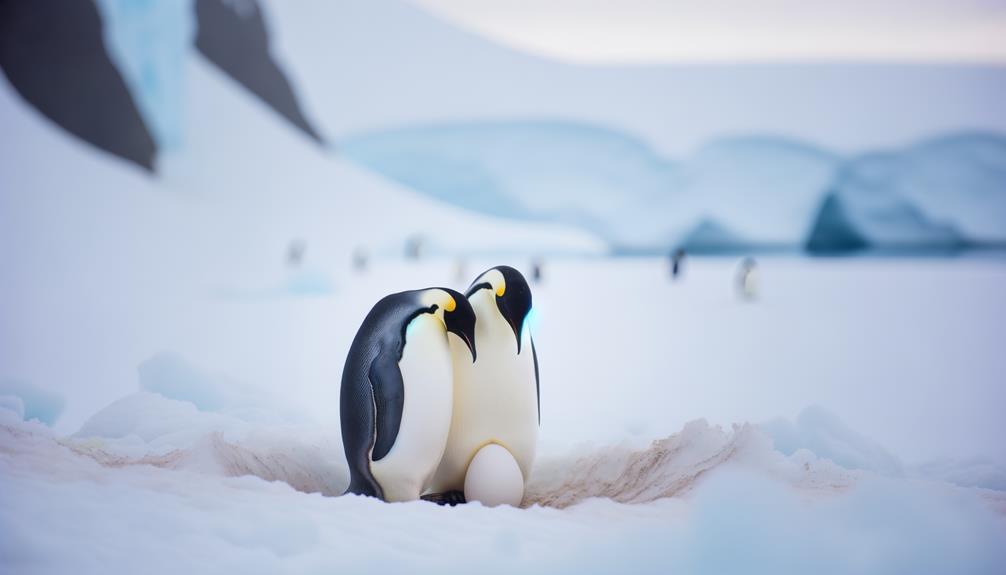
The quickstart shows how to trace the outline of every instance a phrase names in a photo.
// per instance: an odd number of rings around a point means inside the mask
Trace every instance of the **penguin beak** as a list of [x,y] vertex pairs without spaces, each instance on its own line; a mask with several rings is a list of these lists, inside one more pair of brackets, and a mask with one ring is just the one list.
[[504,319],[511,328],[515,336],[517,347],[517,353],[520,354],[521,350],[520,328],[518,326],[517,320],[511,311],[505,298],[497,296],[497,304]]
[[476,361],[475,331],[476,317],[474,312],[467,300],[459,294],[457,297],[458,307],[453,311],[445,314],[444,318],[447,331],[456,335],[463,341],[468,348],[472,356],[472,363]]
[[472,362],[475,363],[477,355],[474,341],[467,334],[463,333],[458,333],[459,337],[464,341],[470,351],[472,358]]
[[513,330],[517,344],[518,354],[520,354],[521,348],[521,342],[520,331],[514,320],[511,317],[507,317],[507,322]]

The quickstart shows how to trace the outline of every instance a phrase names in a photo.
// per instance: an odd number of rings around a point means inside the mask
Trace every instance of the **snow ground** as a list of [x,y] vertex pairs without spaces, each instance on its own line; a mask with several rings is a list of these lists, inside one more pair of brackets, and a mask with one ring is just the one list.
[[251,424],[232,416],[198,411],[190,404],[143,391],[103,410],[75,437],[60,437],[41,424],[21,421],[8,411],[0,411],[0,529],[0,573],[194,572],[307,573],[338,569],[425,572],[659,572],[719,573],[723,572],[996,573],[1006,562],[1001,542],[1006,532],[1006,495],[1000,492],[845,469],[804,449],[788,457],[772,449],[768,436],[750,424],[726,432],[699,421],[641,451],[623,446],[579,450],[560,457],[542,457],[532,477],[525,509],[487,508],[474,504],[449,509],[424,502],[389,504],[358,496],[324,497],[346,485],[341,453],[321,427]]
[[[486,262],[470,261],[462,275],[446,260],[412,263],[381,261],[362,274],[341,276],[333,293],[224,296],[209,292],[191,302],[196,323],[169,350],[153,353],[135,367],[132,389],[63,432],[19,418],[24,408],[0,409],[0,573],[84,572],[321,572],[335,569],[409,571],[652,572],[997,573],[1005,566],[1006,502],[1001,446],[1001,357],[994,352],[1004,328],[1000,299],[1006,274],[999,260],[816,260],[777,258],[761,261],[761,294],[755,302],[741,301],[733,292],[734,261],[725,258],[688,260],[682,281],[670,283],[662,260],[548,260],[542,283],[533,285],[536,305],[532,321],[542,368],[542,435],[540,452],[523,509],[441,508],[422,502],[391,505],[356,497],[336,497],[347,483],[338,425],[337,383],[345,350],[374,293],[385,293],[404,283],[461,285]],[[67,382],[60,389],[68,405],[94,395],[89,387]]]

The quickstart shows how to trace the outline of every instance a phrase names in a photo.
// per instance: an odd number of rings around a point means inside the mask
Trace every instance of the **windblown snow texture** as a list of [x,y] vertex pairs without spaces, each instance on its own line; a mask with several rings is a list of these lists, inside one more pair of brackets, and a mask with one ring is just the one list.
[[[613,572],[627,567],[642,573],[802,572],[831,573],[996,573],[1006,562],[1001,540],[1006,533],[1006,500],[1001,492],[958,487],[939,482],[898,479],[875,471],[847,469],[804,448],[784,456],[757,426],[743,425],[727,431],[698,420],[642,449],[597,446],[541,457],[530,480],[525,509],[489,508],[474,504],[449,509],[421,501],[388,505],[370,497],[334,496],[345,483],[345,467],[329,428],[256,423],[196,410],[192,405],[143,391],[106,407],[73,437],[59,437],[41,424],[22,421],[0,406],[0,527],[0,571],[106,573],[111,560],[121,570],[157,573],[239,571],[249,573],[354,571],[363,567],[414,573],[470,573],[473,564],[486,564],[486,572]],[[430,553],[452,540],[451,553]]]
[[45,0],[17,1],[0,2],[0,64],[10,82],[22,96],[43,114],[64,129],[92,145],[130,161],[149,171],[153,171],[157,147],[122,77],[109,58],[103,39],[103,25],[93,0]]
[[194,44],[205,57],[238,82],[309,137],[320,143],[323,139],[305,116],[294,90],[284,72],[270,53],[269,32],[259,4],[254,0],[231,2],[223,0],[196,0],[195,7],[198,23],[198,33]]

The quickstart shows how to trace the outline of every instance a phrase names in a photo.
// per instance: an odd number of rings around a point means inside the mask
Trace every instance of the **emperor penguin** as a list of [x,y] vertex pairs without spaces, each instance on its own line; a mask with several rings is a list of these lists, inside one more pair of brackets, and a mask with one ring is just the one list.
[[[479,343],[479,355],[474,363],[461,341],[451,341],[454,370],[454,404],[447,446],[433,481],[433,491],[444,494],[463,492],[471,499],[474,478],[466,477],[470,468],[506,470],[520,468],[516,489],[506,488],[507,492],[517,494],[495,502],[482,502],[490,505],[502,502],[518,506],[535,456],[540,418],[538,368],[536,352],[526,321],[532,306],[531,292],[525,279],[515,268],[499,265],[483,273],[473,282],[466,295],[476,315],[476,338]],[[504,450],[492,448],[485,453],[495,458],[508,453],[516,464],[507,461],[487,467],[471,465],[481,450],[495,444]]]
[[455,340],[468,354],[468,364],[476,359],[475,334],[476,317],[467,299],[456,291],[444,288],[430,288],[389,295],[378,301],[364,320],[350,347],[343,372],[340,394],[340,409],[342,437],[351,480],[347,492],[377,497],[387,501],[414,501],[427,489],[445,449],[453,410],[453,374],[451,341]]

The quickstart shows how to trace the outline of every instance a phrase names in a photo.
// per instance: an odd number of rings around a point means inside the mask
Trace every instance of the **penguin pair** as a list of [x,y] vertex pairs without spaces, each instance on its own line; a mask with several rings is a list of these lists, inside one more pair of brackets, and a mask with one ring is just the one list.
[[528,283],[516,269],[500,265],[478,276],[465,295],[443,287],[397,293],[381,299],[366,317],[351,346],[343,373],[340,412],[344,446],[350,472],[349,493],[368,495],[388,501],[410,501],[429,494],[434,501],[457,503],[463,494],[487,504],[519,504],[535,454],[540,413],[537,357],[531,336],[525,325],[532,302]]

